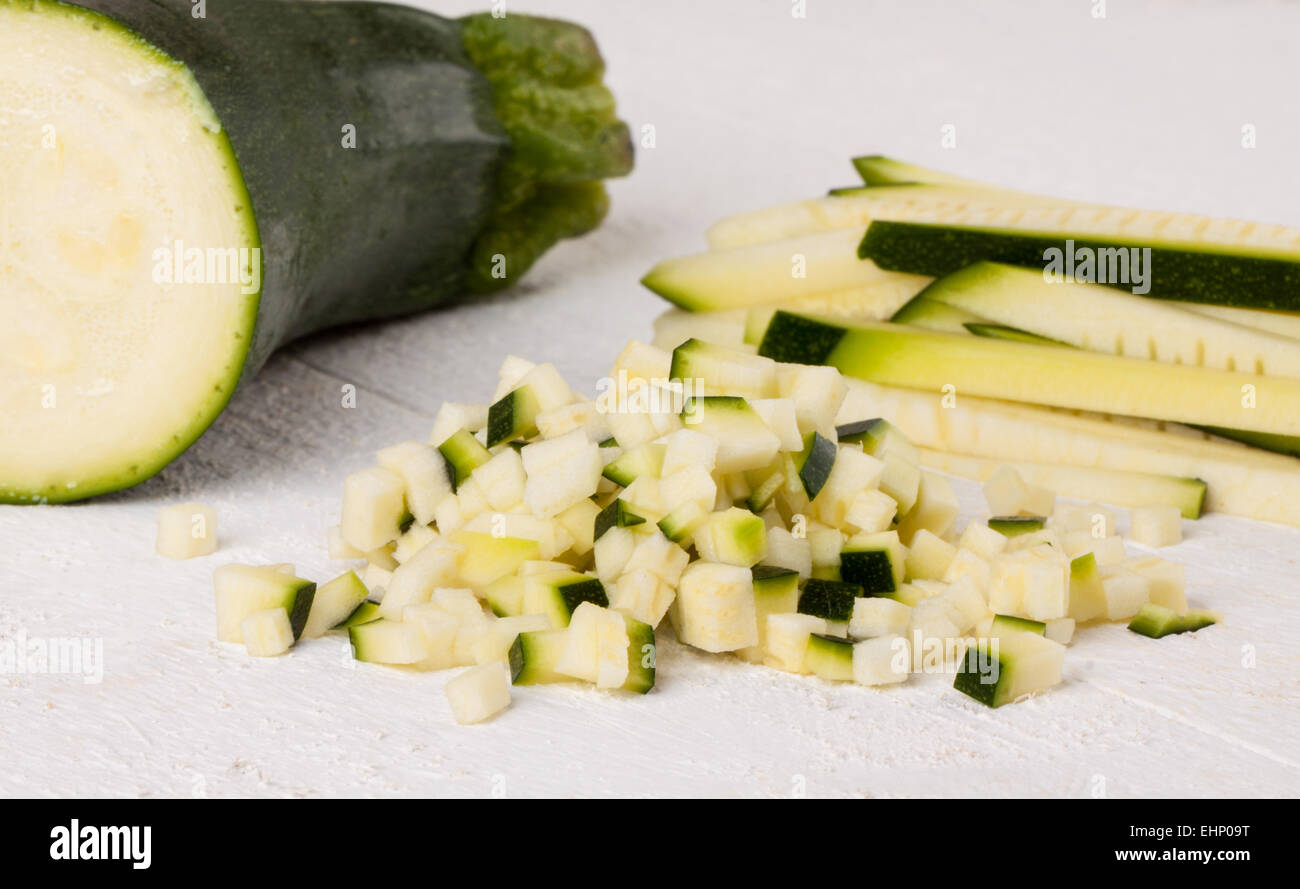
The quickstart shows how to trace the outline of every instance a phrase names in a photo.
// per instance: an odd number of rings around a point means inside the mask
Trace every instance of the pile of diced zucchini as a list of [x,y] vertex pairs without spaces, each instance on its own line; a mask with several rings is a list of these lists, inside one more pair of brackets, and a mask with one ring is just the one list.
[[[253,655],[281,654],[298,640],[346,630],[357,660],[427,670],[472,667],[446,686],[453,713],[461,723],[485,720],[510,705],[511,686],[579,682],[603,689],[645,694],[656,684],[656,635],[665,619],[678,643],[782,671],[874,686],[904,683],[914,672],[944,672],[973,699],[994,707],[1060,683],[1064,651],[1077,623],[1136,619],[1134,629],[1159,636],[1209,619],[1187,615],[1181,566],[1150,554],[1130,556],[1116,533],[1116,515],[1100,506],[1065,505],[1009,468],[996,471],[985,487],[994,517],[957,528],[959,504],[945,476],[922,469],[918,449],[885,418],[851,413],[846,380],[832,367],[777,363],[750,350],[689,339],[671,352],[633,341],[623,350],[595,400],[574,393],[552,365],[508,358],[491,404],[448,403],[439,411],[429,443],[407,441],[379,452],[376,465],[346,478],[340,522],[330,532],[329,555],[358,565],[318,588],[286,566],[222,566],[215,575],[219,640],[244,643]],[[1134,512],[1132,526],[1149,544],[1175,543],[1182,527],[1177,508]]]

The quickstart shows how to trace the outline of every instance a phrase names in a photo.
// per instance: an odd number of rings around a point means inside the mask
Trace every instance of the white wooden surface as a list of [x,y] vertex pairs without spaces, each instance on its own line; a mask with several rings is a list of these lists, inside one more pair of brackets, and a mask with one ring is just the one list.
[[[659,688],[638,700],[568,689],[521,689],[510,711],[491,724],[463,729],[452,724],[439,675],[416,675],[351,663],[343,638],[313,642],[278,660],[256,661],[214,643],[210,572],[223,561],[293,561],[305,575],[325,581],[344,567],[325,558],[324,529],[335,521],[341,480],[384,444],[425,435],[440,401],[486,399],[497,362],[510,351],[555,363],[577,383],[591,387],[629,336],[646,337],[661,304],[635,283],[657,257],[701,248],[703,228],[722,214],[818,193],[853,179],[848,156],[880,151],[966,174],[1075,197],[1300,223],[1292,186],[1300,129],[1291,98],[1299,7],[1273,3],[1108,3],[1106,19],[1092,18],[1093,3],[879,3],[807,0],[807,19],[793,19],[788,0],[538,2],[527,10],[578,19],[598,33],[626,119],[655,127],[656,147],[640,151],[636,176],[613,187],[614,213],[599,234],[555,250],[511,297],[303,343],[278,357],[189,454],[145,487],[91,504],[64,508],[0,508],[0,634],[103,639],[103,682],[48,675],[0,676],[0,793],[7,795],[659,795],[1050,795],[1055,796],[1294,795],[1300,791],[1297,531],[1215,516],[1188,526],[1188,540],[1167,554],[1186,562],[1192,603],[1224,612],[1223,625],[1194,635],[1149,642],[1118,627],[1084,632],[1068,653],[1064,687],[1024,704],[987,712],[931,677],[891,691],[829,686],[662,644]],[[176,564],[151,554],[157,508],[184,498],[208,501],[220,511],[222,547],[217,556]],[[982,507],[973,485],[959,485],[970,516]],[[339,407],[344,383],[360,389],[355,410]],[[956,125],[957,148],[940,149],[943,125]],[[1258,148],[1240,147],[1244,124],[1257,127]],[[443,12],[469,11],[482,3],[446,3]]]

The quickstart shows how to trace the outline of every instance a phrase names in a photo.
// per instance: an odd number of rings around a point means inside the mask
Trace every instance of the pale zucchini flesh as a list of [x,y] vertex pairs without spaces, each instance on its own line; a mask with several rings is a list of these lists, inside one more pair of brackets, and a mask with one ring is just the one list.
[[1012,327],[1091,351],[1209,369],[1300,378],[1300,349],[1292,339],[1184,309],[1178,304],[1148,299],[1102,285],[1046,280],[1041,271],[992,263],[978,263],[935,281],[919,296],[977,316],[982,320]]
[[855,252],[861,234],[857,229],[816,234],[767,244],[750,245],[665,260],[654,267],[641,281],[646,287],[681,308],[693,311],[713,311],[806,298],[839,291],[867,289],[893,304],[890,313],[928,283],[928,277],[883,273],[874,264],[861,262]]
[[0,129],[0,372],[6,380],[0,394],[0,502],[62,502],[127,487],[151,476],[196,440],[232,395],[252,339],[261,283],[258,227],[229,141],[193,75],[114,21],[96,13],[53,3],[0,3],[0,107],[14,110]]
[[866,416],[887,416],[917,445],[926,449],[1005,461],[1010,456],[1019,461],[1204,479],[1206,483],[1206,510],[1300,527],[1300,461],[1195,434],[1179,433],[1121,421],[961,395],[945,408],[943,395],[853,381],[839,415],[842,422]]
[[926,449],[921,449],[921,465],[952,475],[984,482],[1001,466],[1011,466],[1027,484],[1046,488],[1061,496],[1082,499],[1128,507],[1163,505],[1176,507],[1185,518],[1200,518],[1208,488],[1203,480],[1147,473],[1030,462],[1020,460],[969,456]]

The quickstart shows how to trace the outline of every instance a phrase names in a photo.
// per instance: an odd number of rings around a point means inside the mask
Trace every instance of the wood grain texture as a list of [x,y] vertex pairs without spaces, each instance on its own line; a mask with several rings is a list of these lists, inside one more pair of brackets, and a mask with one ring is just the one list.
[[[264,662],[213,641],[212,569],[227,561],[294,562],[302,574],[324,582],[346,567],[325,557],[325,528],[336,521],[342,480],[387,443],[426,436],[441,400],[486,400],[504,354],[552,361],[576,384],[590,389],[628,337],[646,338],[661,304],[634,283],[659,257],[703,248],[703,229],[722,214],[813,194],[852,180],[849,155],[878,150],[959,173],[1075,197],[1300,223],[1287,189],[1300,130],[1286,97],[1292,51],[1280,36],[1300,25],[1300,9],[1270,4],[1197,4],[1178,13],[1127,5],[1102,22],[1089,19],[1089,4],[870,4],[809,0],[807,20],[791,20],[788,3],[535,2],[528,11],[574,18],[592,26],[610,63],[609,80],[634,131],[653,124],[657,147],[640,151],[638,173],[613,187],[614,212],[603,230],[551,253],[514,295],[302,343],[277,357],[188,455],[142,488],[82,506],[0,509],[0,636],[102,638],[104,681],[45,675],[0,676],[0,795],[177,796],[617,795],[872,796],[1294,796],[1299,792],[1300,532],[1215,515],[1188,525],[1188,540],[1162,554],[1186,563],[1191,603],[1223,612],[1223,624],[1193,635],[1147,641],[1116,626],[1082,632],[1067,654],[1065,685],[1027,703],[988,712],[931,676],[885,692],[788,676],[662,642],[659,688],[643,699],[569,688],[519,688],[514,706],[493,722],[465,729],[454,724],[441,688],[450,674],[415,674],[351,662],[345,638],[324,638]],[[217,555],[175,564],[152,554],[157,509],[190,498],[217,507],[222,545]],[[1214,66],[1170,67],[1148,48],[1173,43],[1220,59]],[[977,485],[956,481],[967,518],[983,513]],[[957,149],[939,149],[940,126],[957,125]],[[1258,126],[1259,148],[1240,148],[1242,124]],[[356,409],[340,407],[342,385],[358,387]],[[467,11],[483,3],[446,2],[442,12]]]

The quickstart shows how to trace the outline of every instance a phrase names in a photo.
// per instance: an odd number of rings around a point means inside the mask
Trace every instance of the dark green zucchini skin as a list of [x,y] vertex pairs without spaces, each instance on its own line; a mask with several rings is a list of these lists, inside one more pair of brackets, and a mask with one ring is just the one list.
[[[189,0],[78,0],[76,4],[111,16],[191,70],[228,134],[253,204],[262,247],[263,283],[255,339],[243,371],[247,380],[278,346],[313,331],[354,321],[398,315],[428,308],[461,293],[468,274],[467,257],[494,207],[497,174],[510,142],[494,113],[491,87],[466,56],[457,22],[418,10],[389,4],[294,2],[283,0],[208,0],[205,18],[194,18]],[[344,147],[344,126],[355,126],[356,148]]]

